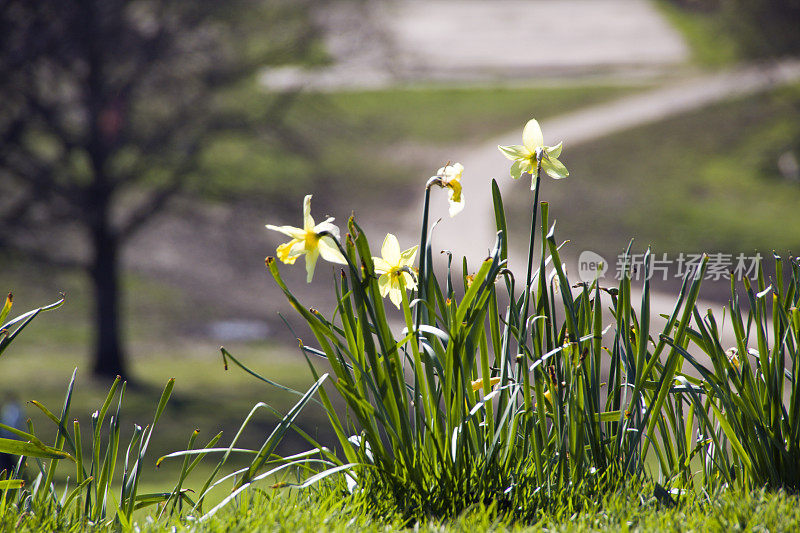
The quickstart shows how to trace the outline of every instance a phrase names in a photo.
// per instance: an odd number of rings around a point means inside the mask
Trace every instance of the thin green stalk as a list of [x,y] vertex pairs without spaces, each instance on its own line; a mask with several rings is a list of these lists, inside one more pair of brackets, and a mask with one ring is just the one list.
[[[426,184],[424,200],[419,252],[420,254],[420,264],[418,286],[418,297],[422,302],[426,302],[426,295],[428,279],[427,249],[428,233],[429,206],[430,202],[430,190],[433,185],[441,180],[436,177],[431,177]],[[416,323],[417,329],[423,320],[427,321],[427,311],[424,304],[420,303],[417,307],[416,314]]]
[[[424,417],[430,416],[435,424],[437,418],[434,411],[435,408],[431,400],[431,394],[429,384],[426,378],[427,375],[424,369],[419,348],[418,341],[417,332],[413,330],[413,326],[411,313],[405,287],[404,277],[401,274],[398,278],[400,282],[402,299],[401,306],[409,333],[413,333],[411,344],[414,362],[415,383],[417,383],[422,394],[423,401],[422,412]],[[415,390],[415,396],[413,400],[415,407],[419,399]],[[417,427],[418,431],[422,430],[423,425],[418,423]],[[417,406],[414,411],[420,409]]]
[[531,220],[525,288],[525,292],[523,296],[523,306],[520,323],[520,333],[518,342],[522,356],[522,361],[520,367],[520,371],[523,377],[523,400],[526,411],[530,410],[532,406],[530,396],[530,379],[525,354],[525,348],[527,344],[527,318],[529,306],[533,266],[533,261],[536,227],[538,211],[538,201],[541,185],[541,167],[543,152],[541,149],[537,151],[537,160],[535,186]]

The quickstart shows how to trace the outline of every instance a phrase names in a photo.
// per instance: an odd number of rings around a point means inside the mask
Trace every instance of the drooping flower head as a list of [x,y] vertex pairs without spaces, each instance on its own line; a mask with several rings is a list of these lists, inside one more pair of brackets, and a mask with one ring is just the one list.
[[510,171],[511,178],[518,179],[524,173],[532,174],[532,191],[536,186],[536,176],[537,158],[541,156],[541,168],[546,174],[555,179],[561,179],[567,177],[569,173],[565,166],[559,160],[562,148],[562,142],[555,146],[545,146],[542,132],[539,124],[534,118],[527,122],[523,130],[523,145],[498,146],[499,150],[509,159],[513,161]]
[[413,247],[401,252],[398,240],[393,234],[387,234],[382,245],[381,252],[382,257],[373,257],[375,272],[381,274],[378,281],[379,287],[382,297],[388,296],[394,305],[399,309],[402,301],[402,290],[414,290],[417,286],[416,280],[409,271],[416,271],[413,266],[418,246]]
[[[345,260],[330,235],[332,235],[338,240],[340,235],[338,227],[331,223],[335,219],[330,217],[319,224],[315,224],[310,212],[310,206],[312,195],[306,195],[303,204],[303,229],[290,226],[283,226],[265,225],[268,229],[280,232],[292,238],[292,240],[277,247],[277,257],[286,264],[293,264],[301,255],[305,255],[307,275],[307,282],[311,282],[317,260],[320,255],[326,260],[338,264],[346,264]],[[320,235],[327,232],[329,235]]]
[[739,357],[738,348],[732,347],[725,352],[728,359],[731,364],[738,370],[740,369],[740,361]]
[[[471,382],[471,387],[473,391],[479,391],[483,389],[484,380],[482,378]],[[494,387],[496,385],[501,382],[501,378],[499,376],[495,377],[490,377],[489,382],[490,387]]]
[[464,169],[463,165],[459,163],[448,164],[438,169],[436,175],[431,179],[437,179],[437,183],[443,188],[448,188],[449,213],[452,218],[464,209],[464,197],[462,191],[461,179]]

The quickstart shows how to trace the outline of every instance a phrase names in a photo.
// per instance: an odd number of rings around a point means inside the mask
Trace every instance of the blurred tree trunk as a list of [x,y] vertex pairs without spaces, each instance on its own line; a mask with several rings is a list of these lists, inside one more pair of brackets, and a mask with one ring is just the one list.
[[118,244],[116,237],[108,231],[108,226],[101,224],[94,228],[92,233],[94,256],[89,272],[94,291],[95,309],[94,369],[94,373],[101,376],[113,377],[117,375],[125,376],[127,372],[126,360],[122,347],[119,316],[121,293],[119,289],[119,275]]

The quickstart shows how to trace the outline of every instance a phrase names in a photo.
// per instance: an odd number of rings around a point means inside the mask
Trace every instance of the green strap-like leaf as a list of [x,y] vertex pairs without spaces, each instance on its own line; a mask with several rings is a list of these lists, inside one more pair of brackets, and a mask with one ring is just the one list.
[[25,442],[20,440],[0,438],[0,453],[3,453],[48,459],[68,459],[74,462],[75,460],[70,454],[48,446],[39,445],[29,442]]

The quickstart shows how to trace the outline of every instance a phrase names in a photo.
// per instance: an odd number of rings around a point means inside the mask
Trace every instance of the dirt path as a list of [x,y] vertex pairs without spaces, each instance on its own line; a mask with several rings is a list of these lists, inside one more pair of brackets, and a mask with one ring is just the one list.
[[463,83],[490,82],[576,76],[611,75],[617,78],[640,78],[672,72],[686,63],[689,53],[679,34],[663,20],[651,2],[644,0],[495,0],[488,2],[469,0],[399,0],[343,1],[339,0],[318,11],[317,20],[333,62],[330,66],[309,70],[293,67],[265,70],[261,80],[269,88],[303,87],[315,90],[382,88],[402,84],[433,81]]

